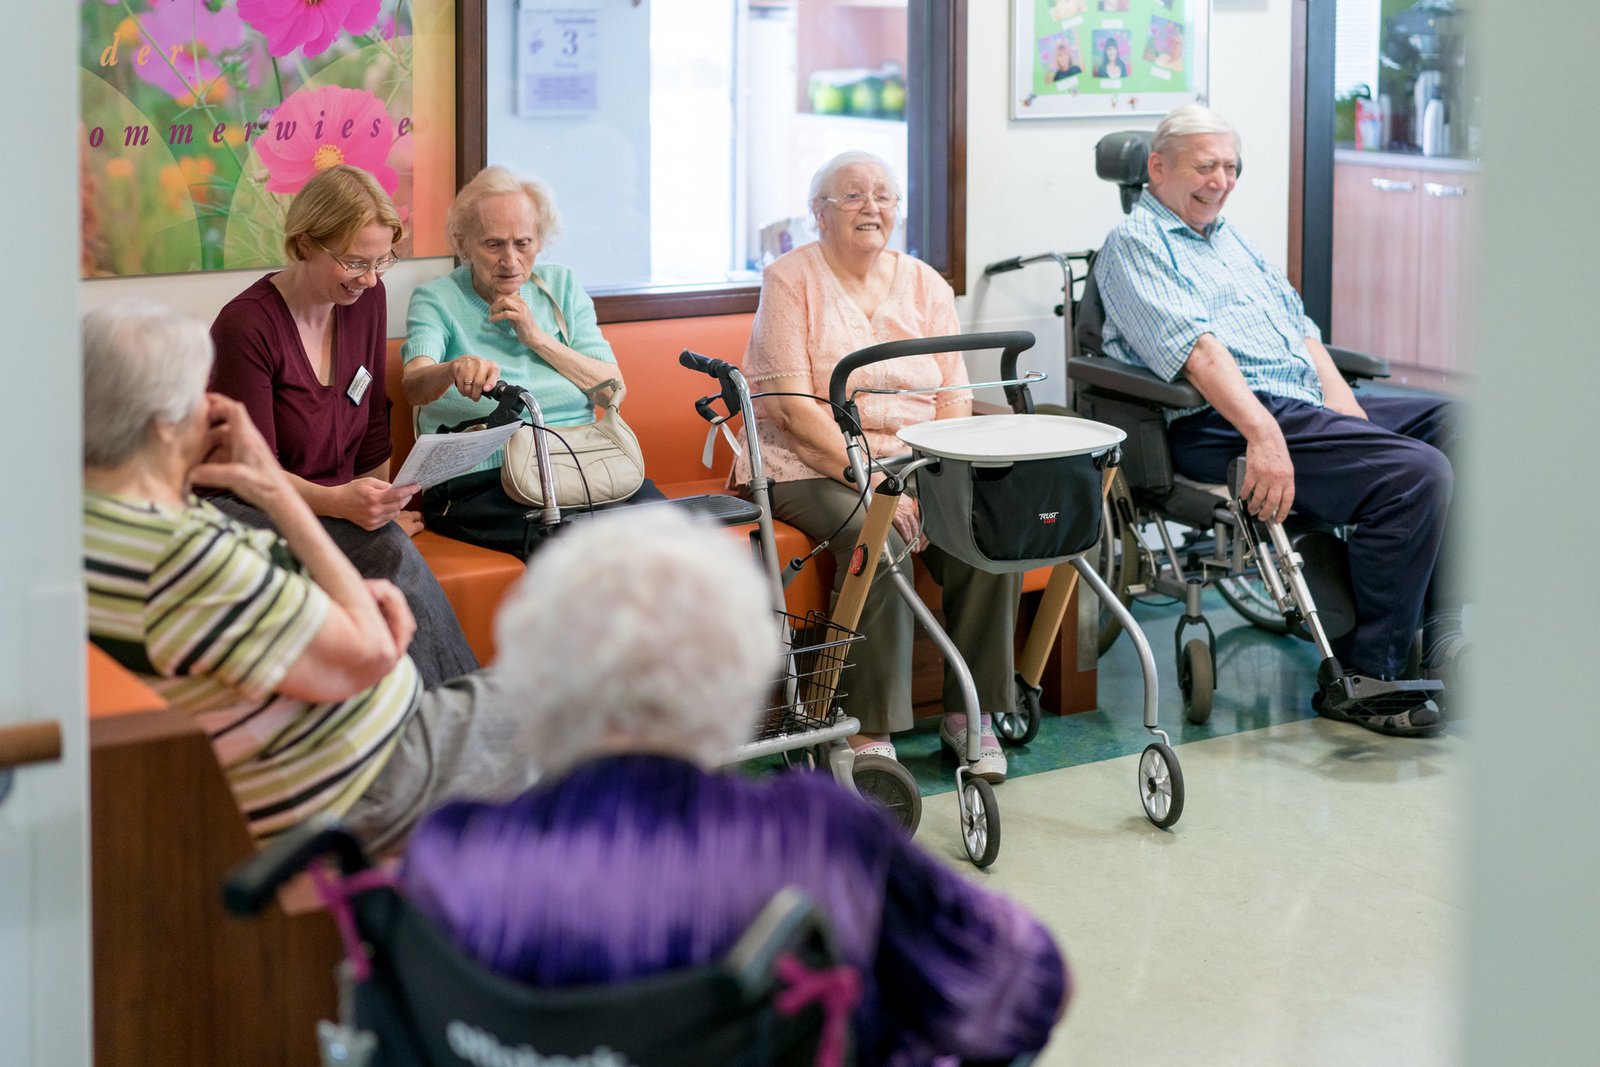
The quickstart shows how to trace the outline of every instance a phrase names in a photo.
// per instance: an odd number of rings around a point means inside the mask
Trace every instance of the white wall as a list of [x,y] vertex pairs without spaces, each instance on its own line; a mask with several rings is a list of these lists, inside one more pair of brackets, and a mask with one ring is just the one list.
[[1565,210],[1565,197],[1549,195],[1552,146],[1582,198],[1600,169],[1600,144],[1592,135],[1592,42],[1600,36],[1600,8],[1573,0],[1522,0],[1515,4],[1473,4],[1479,42],[1507,42],[1534,25],[1560,28],[1544,37],[1538,79],[1510,64],[1482,64],[1486,113],[1479,263],[1516,264],[1516,270],[1494,270],[1479,286],[1487,299],[1462,304],[1477,311],[1476,396],[1488,399],[1469,442],[1469,571],[1479,587],[1484,623],[1474,662],[1482,683],[1473,695],[1468,728],[1475,775],[1463,819],[1472,830],[1465,869],[1467,973],[1465,1064],[1593,1064],[1600,1055],[1600,926],[1594,908],[1600,877],[1600,817],[1586,760],[1600,748],[1600,718],[1595,709],[1596,595],[1600,582],[1595,492],[1586,475],[1600,442],[1592,399],[1600,390],[1593,310],[1595,249],[1600,245],[1600,221],[1590,209]]
[[[1022,366],[1050,372],[1053,380],[1035,392],[1039,400],[1060,400],[1064,343],[1063,323],[1050,310],[1060,299],[1061,275],[1054,265],[1046,262],[988,280],[981,278],[984,264],[1019,255],[1096,248],[1122,217],[1117,189],[1094,176],[1093,147],[1104,134],[1128,128],[1153,129],[1160,116],[1012,121],[1008,118],[1011,34],[1009,19],[993,16],[999,0],[969,4],[968,51],[967,176],[968,180],[967,295],[959,302],[963,325],[970,330],[1032,329],[1039,341]],[[1283,266],[1286,261],[1287,238],[1291,0],[1215,0],[1210,44],[1211,104],[1239,127],[1247,172],[1230,199],[1226,214],[1267,256]],[[974,376],[985,374],[983,366],[973,366]]]
[[16,43],[0,77],[0,140],[14,155],[0,171],[0,204],[6,205],[6,284],[0,288],[0,313],[7,325],[8,342],[0,359],[11,400],[0,430],[6,504],[0,534],[0,727],[46,719],[60,722],[64,755],[59,762],[21,768],[0,811],[0,1062],[17,1067],[87,1067],[90,1057],[87,802],[87,729],[83,642],[84,625],[79,538],[81,498],[80,369],[72,282],[78,267],[76,5],[53,3],[8,6],[7,37]]

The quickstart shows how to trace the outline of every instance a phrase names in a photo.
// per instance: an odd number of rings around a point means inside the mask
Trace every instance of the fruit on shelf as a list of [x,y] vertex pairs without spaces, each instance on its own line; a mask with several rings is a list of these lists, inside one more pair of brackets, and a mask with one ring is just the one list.
[[846,94],[842,88],[825,81],[814,81],[811,90],[811,106],[814,113],[826,115],[835,115],[844,114],[846,107]]
[[881,109],[886,116],[893,117],[900,117],[904,115],[907,94],[903,80],[897,76],[892,75],[884,80],[879,96],[879,102]]

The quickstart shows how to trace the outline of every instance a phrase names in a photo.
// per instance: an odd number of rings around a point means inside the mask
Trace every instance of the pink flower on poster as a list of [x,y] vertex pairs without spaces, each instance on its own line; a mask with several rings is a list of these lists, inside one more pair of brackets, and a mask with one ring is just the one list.
[[340,33],[361,34],[369,32],[377,22],[382,0],[238,0],[238,16],[267,38],[268,48],[273,56],[284,56],[300,47],[308,58],[319,55],[329,47]]
[[341,164],[350,164],[368,171],[390,195],[398,188],[399,176],[387,160],[394,142],[394,128],[386,108],[374,94],[361,90],[331,86],[313,90],[302,90],[291,95],[267,120],[268,127],[252,141],[270,176],[264,188],[273,193],[294,194],[318,171]]
[[[160,4],[138,17],[137,25],[125,20],[128,59],[140,79],[163,90],[182,104],[189,105],[202,98],[214,103],[226,98],[229,86],[213,57],[236,49],[244,42],[244,27],[233,12],[213,11],[202,2],[189,6],[170,3]],[[135,46],[152,45],[153,51],[141,62],[135,62]]]

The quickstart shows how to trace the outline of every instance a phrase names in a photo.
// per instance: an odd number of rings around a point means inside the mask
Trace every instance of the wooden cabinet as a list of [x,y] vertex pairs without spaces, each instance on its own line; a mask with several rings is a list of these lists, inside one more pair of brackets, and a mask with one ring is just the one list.
[[1459,166],[1448,169],[1340,159],[1334,169],[1332,342],[1388,358],[1401,372],[1411,367],[1441,383],[1469,369],[1462,315],[1469,310],[1462,298],[1473,259],[1476,174]]

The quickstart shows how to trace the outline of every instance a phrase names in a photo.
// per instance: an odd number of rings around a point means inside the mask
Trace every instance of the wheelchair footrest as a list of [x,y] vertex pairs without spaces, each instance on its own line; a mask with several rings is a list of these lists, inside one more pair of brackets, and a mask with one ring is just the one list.
[[1434,736],[1445,727],[1444,717],[1434,698],[1443,691],[1442,683],[1434,680],[1386,680],[1358,674],[1345,674],[1335,659],[1327,659],[1319,669],[1319,687],[1312,704],[1319,715],[1338,721],[1351,722],[1379,732],[1396,736],[1415,737]]

